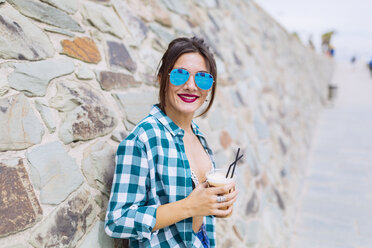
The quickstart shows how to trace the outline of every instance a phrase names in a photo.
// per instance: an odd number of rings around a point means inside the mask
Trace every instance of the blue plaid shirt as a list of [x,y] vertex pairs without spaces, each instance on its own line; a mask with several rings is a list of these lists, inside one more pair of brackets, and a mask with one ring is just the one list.
[[[175,124],[158,106],[154,104],[149,115],[139,123],[123,142],[119,145],[116,156],[116,165],[111,194],[106,215],[105,230],[108,235],[115,238],[129,238],[131,247],[171,247],[195,247],[200,248],[204,246],[192,230],[192,217],[153,232],[152,230],[156,222],[156,211],[158,206],[186,198],[193,191],[190,166],[186,156],[183,140],[184,131]],[[215,216],[205,216],[204,220],[211,247],[215,247]],[[202,133],[198,130],[198,126],[192,121],[193,131],[200,141],[205,150],[209,155],[214,166],[213,154]]]

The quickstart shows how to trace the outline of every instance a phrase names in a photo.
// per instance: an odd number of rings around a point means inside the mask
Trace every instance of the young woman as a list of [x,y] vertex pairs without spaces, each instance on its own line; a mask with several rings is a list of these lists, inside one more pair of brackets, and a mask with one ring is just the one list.
[[[148,116],[139,123],[123,142],[119,145],[116,156],[116,168],[106,217],[105,228],[107,235],[116,238],[129,238],[131,247],[215,247],[215,217],[224,217],[230,214],[237,195],[237,190],[228,193],[234,188],[234,183],[221,187],[208,188],[205,175],[214,167],[213,155],[204,137],[193,120],[195,113],[211,94],[208,106],[202,114],[207,112],[213,102],[216,86],[217,73],[215,59],[202,39],[194,37],[192,38],[177,38],[171,42],[161,60],[161,65],[158,71],[158,80],[160,84],[159,95],[159,104],[153,106]],[[226,206],[227,210],[220,210]]]

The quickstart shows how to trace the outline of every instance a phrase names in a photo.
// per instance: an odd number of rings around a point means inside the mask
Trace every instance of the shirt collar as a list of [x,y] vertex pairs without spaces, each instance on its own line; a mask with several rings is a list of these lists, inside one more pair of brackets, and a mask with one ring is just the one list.
[[[184,130],[179,127],[163,112],[160,108],[158,104],[154,105],[153,104],[152,110],[151,108],[150,115],[151,115],[159,121],[174,137],[180,133],[184,134]],[[198,124],[197,126],[193,120],[191,124],[194,134],[195,132],[195,135],[204,137],[202,133],[199,130]]]

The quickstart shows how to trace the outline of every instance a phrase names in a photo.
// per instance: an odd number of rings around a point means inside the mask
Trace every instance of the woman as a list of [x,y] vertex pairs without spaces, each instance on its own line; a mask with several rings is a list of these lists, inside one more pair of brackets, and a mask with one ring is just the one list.
[[[131,247],[215,247],[215,217],[224,217],[230,214],[237,195],[237,191],[228,192],[234,187],[233,183],[223,187],[207,188],[205,174],[214,167],[213,155],[203,135],[192,120],[195,113],[206,100],[209,93],[211,94],[209,104],[202,115],[208,111],[213,102],[216,86],[216,65],[213,56],[201,38],[192,38],[178,38],[172,41],[162,58],[160,67],[158,71],[158,80],[160,84],[159,97],[160,103],[152,108],[149,115],[139,123],[123,142],[119,145],[116,157],[116,167],[108,209],[106,216],[105,230],[108,235],[115,238],[129,238]],[[226,210],[219,209],[227,206]]]

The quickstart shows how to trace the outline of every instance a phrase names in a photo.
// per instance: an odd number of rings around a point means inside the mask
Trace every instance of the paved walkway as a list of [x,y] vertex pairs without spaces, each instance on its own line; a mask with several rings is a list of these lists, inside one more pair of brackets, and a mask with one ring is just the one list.
[[313,140],[313,145],[304,183],[297,215],[297,219],[292,239],[291,248],[372,248],[372,79],[366,66],[362,65],[338,64],[333,81],[339,88],[338,96],[333,106],[326,108],[321,114]]

